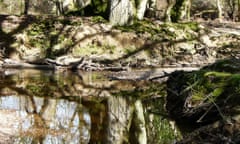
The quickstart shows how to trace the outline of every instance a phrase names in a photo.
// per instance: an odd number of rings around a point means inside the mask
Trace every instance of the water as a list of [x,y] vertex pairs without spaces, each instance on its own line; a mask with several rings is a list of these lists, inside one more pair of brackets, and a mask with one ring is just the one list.
[[156,82],[138,81],[112,81],[107,78],[108,72],[75,72],[77,73],[67,72],[39,71],[33,70],[14,70],[6,71],[2,75],[0,81],[0,143],[28,144],[32,143],[53,144],[100,144],[143,143],[172,143],[181,137],[180,133],[172,122],[167,119],[164,104],[165,89],[164,85]]

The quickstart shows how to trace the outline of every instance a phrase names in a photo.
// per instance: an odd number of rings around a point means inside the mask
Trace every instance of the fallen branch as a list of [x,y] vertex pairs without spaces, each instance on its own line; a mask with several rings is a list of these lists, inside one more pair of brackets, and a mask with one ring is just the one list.
[[51,65],[43,65],[31,64],[23,62],[16,61],[11,59],[5,59],[2,64],[1,66],[4,68],[12,68],[21,69],[25,68],[34,69],[53,69],[55,68]]

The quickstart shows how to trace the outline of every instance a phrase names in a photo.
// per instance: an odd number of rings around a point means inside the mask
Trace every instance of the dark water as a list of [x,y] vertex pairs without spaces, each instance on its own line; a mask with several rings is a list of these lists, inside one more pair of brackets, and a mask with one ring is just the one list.
[[37,71],[31,70],[11,71],[4,71],[1,76],[0,83],[0,143],[30,144],[31,143],[56,144],[100,144],[143,143],[153,144],[162,143],[171,143],[180,138],[180,134],[172,122],[167,119],[164,109],[164,99],[165,93],[163,84],[153,82],[141,81],[111,81],[106,78],[109,72],[78,72],[74,73],[68,72]]

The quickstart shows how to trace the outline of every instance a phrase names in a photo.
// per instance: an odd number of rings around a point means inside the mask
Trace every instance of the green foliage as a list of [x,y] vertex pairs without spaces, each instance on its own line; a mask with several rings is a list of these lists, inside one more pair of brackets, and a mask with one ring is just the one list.
[[75,14],[73,15],[77,15],[92,16],[101,16],[105,18],[106,19],[108,19],[108,0],[91,0],[91,4],[82,9],[75,11]]
[[176,0],[176,4],[174,6],[171,10],[171,18],[172,22],[178,22],[178,21],[180,17],[180,12],[181,8],[183,5],[184,0]]
[[221,72],[214,71],[210,71],[208,72],[207,72],[203,75],[205,76],[209,76],[222,77],[228,77],[232,75],[231,73]]
[[154,127],[154,131],[159,132],[155,135],[157,135],[153,141],[157,143],[171,143],[176,139],[181,137],[181,135],[179,131],[173,129],[171,125],[170,124],[168,119],[165,119],[159,118],[155,116],[153,122]]
[[108,0],[92,0],[91,4],[92,2],[92,6],[94,9],[94,13],[97,14],[104,14],[107,10],[108,4]]
[[101,16],[93,16],[91,20],[93,21],[91,22],[98,23],[107,23],[108,21]]
[[[192,95],[192,99],[191,101],[192,105],[197,105],[200,103],[204,102],[215,103],[216,100],[223,99],[230,99],[230,97],[235,96],[240,94],[240,74],[236,73],[231,73],[228,69],[231,65],[233,72],[240,68],[237,67],[236,66],[234,70],[234,66],[240,64],[236,62],[234,63],[230,63],[230,60],[224,60],[226,61],[221,61],[216,63],[197,72],[185,74],[183,79],[186,80],[186,88],[180,93],[189,92],[190,95]],[[218,71],[213,71],[213,69],[215,69]],[[235,61],[231,60],[231,62]]]
[[162,29],[159,26],[159,25],[154,24],[152,21],[148,20],[143,20],[141,21],[137,20],[131,25],[119,26],[115,26],[115,28],[120,30],[124,32],[134,32],[138,34],[147,34],[147,33],[151,35],[153,38],[160,33],[162,33]]

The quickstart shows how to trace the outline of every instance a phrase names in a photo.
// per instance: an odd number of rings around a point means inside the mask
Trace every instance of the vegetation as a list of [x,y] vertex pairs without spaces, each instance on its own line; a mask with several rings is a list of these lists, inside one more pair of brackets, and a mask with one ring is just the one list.
[[[13,89],[28,95],[57,97],[76,96],[80,94],[96,95],[100,97],[111,90],[108,94],[115,95],[109,101],[119,100],[127,109],[124,113],[132,113],[135,117],[140,117],[137,112],[133,112],[133,106],[136,111],[142,111],[142,103],[148,108],[146,99],[150,100],[159,97],[156,105],[164,105],[166,97],[166,103],[167,113],[162,106],[160,111],[153,111],[154,115],[164,115],[162,120],[158,117],[148,121],[158,126],[153,128],[162,136],[156,135],[156,141],[167,142],[175,137],[170,124],[165,119],[168,115],[177,121],[184,122],[194,126],[194,130],[202,126],[210,125],[218,121],[220,125],[238,116],[240,88],[239,61],[239,39],[240,32],[238,26],[235,22],[240,22],[240,0],[199,0],[74,0],[24,0],[16,1],[0,0],[0,64],[1,68],[18,64],[34,68],[38,66],[53,66],[56,70],[60,67],[64,69],[60,77],[52,77],[48,79],[29,79],[24,86],[26,90],[19,88]],[[204,67],[198,71],[190,72],[179,71],[166,74],[169,78],[166,84],[142,81],[135,85],[114,83],[122,89],[115,91],[114,86],[104,88],[104,92],[97,86],[90,86],[85,84],[81,76],[74,79],[64,79],[65,69],[101,70],[105,67],[110,70],[119,70],[133,68],[152,67],[199,67],[224,58],[229,58]],[[137,80],[150,78],[156,69],[152,69]],[[140,106],[136,104],[132,100],[137,98],[141,99]],[[140,125],[145,122],[138,120],[135,125]],[[90,80],[95,80],[98,76],[92,76]],[[102,104],[99,104],[97,109],[101,110]],[[95,113],[99,112],[93,110],[89,112]],[[123,137],[124,141],[128,142],[127,138]],[[126,96],[131,98],[123,100]],[[88,90],[82,90],[84,86]],[[108,110],[116,110],[109,107]],[[73,85],[78,82],[82,84]],[[128,130],[132,128],[127,125]],[[109,105],[114,106],[115,102]],[[125,102],[131,100],[129,104]],[[128,107],[124,105],[132,104]],[[127,119],[132,117],[123,117]],[[168,133],[161,129],[169,131]]]
[[[220,125],[215,127],[216,122],[221,123],[222,126],[226,124],[233,119],[237,120],[234,118],[239,116],[239,111],[237,110],[239,106],[239,94],[240,78],[238,64],[239,66],[240,61],[235,59],[229,59],[217,62],[198,71],[192,72],[175,72],[168,82],[168,87],[167,108],[171,116],[175,119],[180,123],[186,122],[190,125],[191,124],[197,128],[195,128],[190,130],[190,133],[194,131],[198,133],[208,133],[208,135],[218,135],[230,137],[233,142],[238,138],[234,136],[233,137],[233,133],[228,136],[220,130],[223,128]],[[196,138],[194,134],[190,134],[191,135],[190,142],[200,141],[204,142],[202,138]],[[213,138],[215,142],[225,141],[222,139]],[[218,131],[217,134],[212,131]],[[206,126],[205,128],[198,128]],[[189,144],[189,141],[185,142]],[[231,66],[231,70],[229,69]]]

